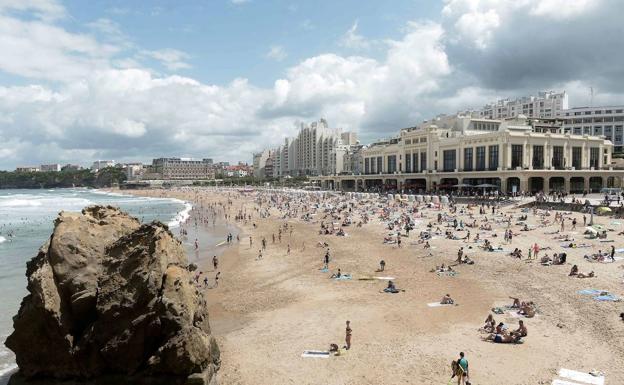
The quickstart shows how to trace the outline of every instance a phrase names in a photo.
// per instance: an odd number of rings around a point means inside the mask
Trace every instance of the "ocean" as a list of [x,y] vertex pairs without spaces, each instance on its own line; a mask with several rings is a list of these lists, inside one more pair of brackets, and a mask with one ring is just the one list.
[[189,203],[174,199],[139,197],[88,189],[54,189],[50,190],[0,190],[0,292],[3,293],[0,303],[0,333],[2,344],[0,348],[0,378],[16,368],[14,354],[4,346],[4,340],[12,331],[12,318],[18,311],[22,298],[27,294],[25,273],[27,261],[36,255],[39,248],[49,237],[53,228],[53,221],[60,211],[79,211],[86,206],[96,204],[104,204],[116,206],[145,222],[159,220],[174,229],[189,218],[192,207]]

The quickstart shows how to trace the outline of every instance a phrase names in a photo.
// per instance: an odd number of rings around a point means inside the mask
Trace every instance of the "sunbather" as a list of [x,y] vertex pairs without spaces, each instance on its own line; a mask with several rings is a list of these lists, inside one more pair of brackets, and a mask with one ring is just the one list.
[[569,276],[576,276],[578,273],[578,267],[577,265],[573,265],[569,274]]
[[576,278],[591,278],[595,277],[595,275],[594,271],[589,272],[591,273],[586,274],[582,273],[578,273],[576,276],[578,277]]
[[441,304],[445,305],[454,304],[454,300],[451,298],[449,294],[447,294],[441,299],[440,304]]

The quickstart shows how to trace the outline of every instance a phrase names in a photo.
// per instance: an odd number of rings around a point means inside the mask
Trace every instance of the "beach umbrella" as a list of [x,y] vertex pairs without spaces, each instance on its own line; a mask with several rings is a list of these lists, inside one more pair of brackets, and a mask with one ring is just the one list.
[[602,214],[608,213],[612,212],[611,208],[607,207],[601,207],[597,208],[597,213]]
[[480,184],[473,187],[482,188],[487,188],[498,187],[498,186],[493,184],[489,184],[485,183],[486,184]]
[[467,187],[472,187],[472,185],[463,183],[458,183],[460,184],[456,184],[451,187],[455,187],[462,188]]

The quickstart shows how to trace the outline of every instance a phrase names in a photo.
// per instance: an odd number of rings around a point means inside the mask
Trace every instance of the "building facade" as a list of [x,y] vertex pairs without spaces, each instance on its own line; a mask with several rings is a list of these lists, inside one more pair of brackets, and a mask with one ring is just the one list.
[[42,164],[40,167],[40,171],[45,172],[60,172],[61,170],[61,165],[59,164]]
[[618,106],[590,107],[582,107],[567,109],[563,111],[561,116],[565,119],[564,131],[576,135],[582,135],[603,136],[614,144],[614,152],[621,153],[624,145],[624,106]]
[[200,159],[202,160],[187,158],[160,158],[156,159],[153,159],[150,172],[155,174],[160,175],[162,179],[169,180],[201,180],[214,179],[215,174],[211,159]]
[[287,176],[306,176],[339,174],[349,168],[349,152],[358,144],[356,132],[344,132],[339,128],[330,128],[326,120],[321,119],[310,124],[301,124],[296,137],[285,139],[284,144],[274,150],[268,150],[267,156],[262,153],[254,154],[254,167],[257,159],[260,166],[263,159],[271,159],[272,176],[277,178]]
[[530,96],[513,99],[502,99],[487,105],[476,112],[475,117],[490,119],[503,119],[514,118],[520,115],[526,116],[530,118],[552,118],[560,116],[562,112],[568,108],[568,96],[566,92],[556,93],[552,91],[546,92],[539,92],[537,96]]
[[34,166],[18,166],[15,171],[17,172],[21,172],[25,173],[30,172],[39,172],[40,170],[38,167]]
[[109,167],[114,167],[117,163],[113,160],[97,160],[92,163],[91,170],[96,172],[101,169],[103,169]]
[[536,132],[532,120],[520,115],[516,119],[502,120],[491,120],[476,118],[462,119],[442,129],[433,124],[401,130],[398,136],[371,144],[361,149],[362,172],[349,175],[320,176],[312,179],[324,187],[355,191],[371,190],[422,191],[457,188],[463,186],[491,185],[504,192],[568,191],[572,192],[597,191],[606,186],[621,186],[624,172],[611,168],[611,155],[613,144],[608,140],[598,136],[556,132]]

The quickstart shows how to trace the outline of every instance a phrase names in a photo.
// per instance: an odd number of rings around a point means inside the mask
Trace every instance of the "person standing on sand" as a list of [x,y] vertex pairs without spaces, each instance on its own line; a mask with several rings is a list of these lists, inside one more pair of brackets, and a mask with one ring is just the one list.
[[460,357],[457,362],[459,367],[462,369],[462,373],[458,378],[458,385],[465,384],[470,384],[469,379],[469,375],[468,362],[463,352],[460,352]]
[[352,330],[350,326],[350,321],[348,320],[346,321],[345,340],[345,347],[348,351],[350,349],[351,345]]
[[218,264],[218,259],[216,255],[214,255],[213,258],[213,266],[214,270],[217,270]]
[[612,244],[610,253],[610,257],[613,263],[614,262],[615,262],[614,256],[615,252],[615,249],[613,245]]
[[252,237],[250,235],[249,240],[250,249],[252,247],[253,243]]
[[287,247],[287,255],[290,255],[291,249],[290,244],[288,244]]
[[328,248],[324,257],[324,268],[327,269],[328,269],[329,260],[330,258],[329,250]]

